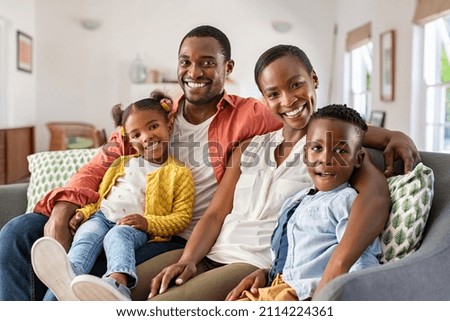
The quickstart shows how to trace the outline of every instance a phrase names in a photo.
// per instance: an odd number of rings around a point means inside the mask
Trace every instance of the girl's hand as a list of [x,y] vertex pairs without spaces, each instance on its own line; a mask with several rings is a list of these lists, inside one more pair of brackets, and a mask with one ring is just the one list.
[[233,301],[238,299],[244,290],[248,290],[252,293],[256,295],[258,293],[258,289],[262,287],[266,287],[267,281],[268,269],[258,269],[250,274],[241,281],[227,296],[225,300],[229,301]]
[[78,206],[74,204],[68,202],[62,201],[58,201],[55,205],[47,222],[44,227],[44,236],[48,236],[53,238],[62,244],[66,251],[68,251],[71,245],[73,235],[72,232],[72,228],[69,224]]
[[148,221],[142,215],[138,214],[130,214],[117,221],[117,225],[127,225],[142,231],[146,232],[148,229]]
[[82,222],[83,220],[83,214],[78,212],[73,215],[69,222],[69,226],[70,232],[72,236],[76,233],[76,231]]

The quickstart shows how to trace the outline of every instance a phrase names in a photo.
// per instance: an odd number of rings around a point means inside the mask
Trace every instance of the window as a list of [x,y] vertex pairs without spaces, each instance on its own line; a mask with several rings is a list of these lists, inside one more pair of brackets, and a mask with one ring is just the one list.
[[344,78],[344,95],[350,106],[355,109],[366,119],[367,119],[371,111],[371,90],[373,66],[372,59],[371,23],[369,22],[347,33],[346,46],[346,56]]
[[425,120],[425,150],[450,152],[450,66],[449,62],[450,54],[450,15],[448,15],[434,20],[424,25],[424,43],[423,60],[424,64],[423,69],[423,76],[425,88],[426,119]]
[[361,115],[367,119],[371,109],[371,88],[373,67],[372,60],[372,41],[349,52],[350,58],[350,91],[349,98],[351,107],[357,110]]

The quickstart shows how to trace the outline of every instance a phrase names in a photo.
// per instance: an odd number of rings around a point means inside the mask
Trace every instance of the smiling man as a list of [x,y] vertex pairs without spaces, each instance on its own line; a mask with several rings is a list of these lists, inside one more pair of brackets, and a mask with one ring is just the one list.
[[281,124],[264,105],[254,98],[244,98],[226,93],[224,88],[227,76],[233,71],[234,62],[231,58],[231,48],[230,43],[226,35],[215,27],[205,25],[192,29],[182,40],[179,48],[178,61],[178,81],[184,93],[183,97],[178,101],[171,146],[171,151],[174,156],[186,164],[193,174],[196,190],[193,223],[182,236],[187,239],[192,231],[193,227],[207,208],[214,192],[223,175],[232,150],[243,140],[281,128]]

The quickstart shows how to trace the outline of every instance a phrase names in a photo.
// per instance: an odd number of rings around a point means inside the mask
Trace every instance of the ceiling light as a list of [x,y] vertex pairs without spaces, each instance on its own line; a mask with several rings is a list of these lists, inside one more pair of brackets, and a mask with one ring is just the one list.
[[81,22],[82,27],[88,30],[92,31],[97,29],[101,26],[101,22],[99,20],[93,19],[81,19],[80,24]]
[[291,30],[292,28],[292,24],[288,22],[284,21],[273,21],[272,24],[273,29],[278,32],[281,33],[285,33]]

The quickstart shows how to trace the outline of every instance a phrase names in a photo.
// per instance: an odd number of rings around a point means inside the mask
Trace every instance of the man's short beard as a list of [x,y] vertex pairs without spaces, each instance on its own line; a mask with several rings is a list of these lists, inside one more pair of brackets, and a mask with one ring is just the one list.
[[203,95],[201,98],[197,99],[192,99],[187,95],[185,93],[185,100],[189,103],[195,105],[206,105],[214,101],[219,97],[222,97],[224,93],[224,89],[220,94],[212,96],[208,93],[207,95]]

